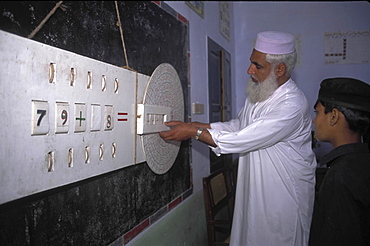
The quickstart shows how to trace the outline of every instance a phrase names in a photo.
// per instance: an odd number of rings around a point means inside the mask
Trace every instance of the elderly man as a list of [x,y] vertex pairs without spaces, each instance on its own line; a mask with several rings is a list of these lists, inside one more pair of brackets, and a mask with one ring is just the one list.
[[370,156],[368,143],[362,143],[362,137],[368,129],[370,122],[370,85],[357,79],[349,78],[330,78],[322,81],[317,102],[315,106],[316,116],[313,121],[317,140],[331,143],[334,149],[320,159],[321,164],[329,167],[324,179],[316,196],[310,236],[310,246],[346,246],[350,245],[361,246],[370,245]]
[[251,64],[247,72],[251,77],[247,87],[248,96],[243,107],[236,118],[228,122],[220,122],[208,124],[200,123],[168,122],[167,125],[174,128],[159,135],[165,140],[182,140],[194,138],[207,144],[217,155],[233,153],[239,153],[239,162],[235,205],[230,246],[246,246],[304,246],[308,244],[309,232],[313,207],[316,163],[315,157],[311,147],[311,123],[309,108],[306,98],[291,78],[291,74],[296,62],[296,55],[294,37],[290,34],[281,32],[269,31],[258,34],[255,46],[250,57]]

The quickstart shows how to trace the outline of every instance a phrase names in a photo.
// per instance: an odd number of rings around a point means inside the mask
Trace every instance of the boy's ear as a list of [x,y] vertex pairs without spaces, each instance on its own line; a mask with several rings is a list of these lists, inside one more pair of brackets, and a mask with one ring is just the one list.
[[336,123],[337,125],[337,123],[339,119],[339,115],[340,113],[338,109],[337,108],[333,108],[333,110],[329,113],[331,114],[330,117],[330,126],[334,126]]

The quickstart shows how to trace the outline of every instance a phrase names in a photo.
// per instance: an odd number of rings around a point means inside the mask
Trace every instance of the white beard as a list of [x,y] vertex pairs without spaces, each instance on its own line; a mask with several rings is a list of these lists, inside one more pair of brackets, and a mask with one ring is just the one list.
[[275,73],[273,68],[270,73],[266,79],[262,82],[253,82],[252,78],[251,77],[249,78],[246,91],[247,91],[248,98],[250,102],[254,103],[261,102],[265,100],[270,96],[272,95],[274,91],[278,88],[278,85]]

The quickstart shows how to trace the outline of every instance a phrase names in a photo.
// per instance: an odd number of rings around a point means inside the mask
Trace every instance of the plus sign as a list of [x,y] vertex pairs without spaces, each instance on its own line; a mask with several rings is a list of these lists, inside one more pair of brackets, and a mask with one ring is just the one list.
[[79,127],[80,125],[81,127],[81,121],[87,120],[84,118],[82,118],[82,111],[80,111],[80,117],[75,119],[80,121]]

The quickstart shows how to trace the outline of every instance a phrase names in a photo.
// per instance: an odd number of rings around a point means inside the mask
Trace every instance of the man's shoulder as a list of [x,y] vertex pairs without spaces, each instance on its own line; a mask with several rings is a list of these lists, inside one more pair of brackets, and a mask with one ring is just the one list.
[[285,87],[281,90],[276,93],[275,102],[280,102],[286,105],[287,106],[293,106],[301,108],[301,107],[306,108],[308,108],[308,103],[307,99],[305,95],[294,83],[290,85]]
[[[304,98],[304,99],[306,98],[304,94],[297,85],[292,79],[289,79],[289,80],[279,87],[278,87],[274,93],[275,94],[279,96],[285,98],[283,99],[288,100],[292,97]],[[290,97],[287,97],[288,94]]]

